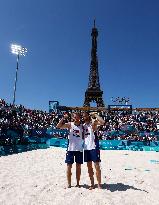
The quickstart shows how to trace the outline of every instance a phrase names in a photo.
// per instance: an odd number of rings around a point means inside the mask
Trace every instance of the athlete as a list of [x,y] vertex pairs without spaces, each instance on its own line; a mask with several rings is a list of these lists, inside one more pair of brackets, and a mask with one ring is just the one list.
[[90,178],[91,184],[90,188],[89,189],[91,190],[95,188],[94,185],[94,174],[92,164],[93,161],[94,163],[94,164],[96,172],[96,176],[98,184],[98,188],[100,189],[102,188],[101,183],[101,174],[100,163],[101,161],[100,156],[99,141],[97,135],[97,130],[99,125],[104,125],[105,121],[99,116],[95,113],[89,114],[88,112],[84,112],[83,115],[84,125],[83,123],[84,135],[84,162],[87,162],[88,173]]
[[67,113],[62,119],[61,119],[57,125],[57,128],[64,129],[68,129],[69,131],[68,141],[68,145],[67,150],[65,163],[67,163],[67,183],[68,183],[67,187],[70,188],[71,188],[71,174],[72,176],[71,170],[73,162],[74,164],[74,159],[75,157],[76,167],[76,180],[77,182],[76,187],[80,187],[79,181],[80,183],[81,169],[81,164],[83,164],[83,126],[81,123],[80,118],[80,114],[78,113],[74,113],[73,112],[72,117],[73,122],[68,122],[66,123],[65,121],[68,117]]

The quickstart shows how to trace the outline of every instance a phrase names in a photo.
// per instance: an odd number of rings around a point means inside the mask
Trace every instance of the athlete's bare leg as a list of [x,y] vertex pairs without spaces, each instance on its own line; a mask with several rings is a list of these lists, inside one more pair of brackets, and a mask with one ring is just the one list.
[[71,188],[71,177],[72,173],[71,172],[72,164],[67,164],[67,188]]
[[99,162],[95,162],[94,164],[96,171],[96,176],[98,184],[98,188],[101,189],[102,188],[101,183],[101,171]]
[[76,164],[76,178],[77,182],[76,187],[79,187],[80,189],[80,183],[79,185],[81,173],[81,164],[77,163]]
[[89,187],[90,190],[94,189],[94,175],[93,177],[94,174],[92,165],[92,161],[88,162],[87,163],[88,173],[90,178],[91,184],[90,189]]

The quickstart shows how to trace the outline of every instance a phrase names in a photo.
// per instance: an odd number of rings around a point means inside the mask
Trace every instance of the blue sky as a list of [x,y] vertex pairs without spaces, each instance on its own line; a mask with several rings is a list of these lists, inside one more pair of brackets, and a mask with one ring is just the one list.
[[104,100],[106,105],[111,104],[111,97],[124,96],[130,97],[133,107],[159,107],[159,96],[158,94],[159,82],[159,1],[158,0],[26,0],[0,0],[0,26],[1,30],[0,35],[0,98],[4,99],[9,103],[13,101],[13,89],[16,65],[16,57],[10,51],[10,44],[15,43],[20,44],[28,48],[28,56],[20,58],[16,98],[16,104],[22,104],[29,108],[43,109],[48,111],[48,100],[58,100],[61,105],[72,106],[82,106],[84,99],[84,94],[88,84],[88,80],[90,64],[91,36],[90,36],[94,18],[96,18],[96,24],[99,32],[98,41],[98,54],[100,78],[101,88],[104,92]]

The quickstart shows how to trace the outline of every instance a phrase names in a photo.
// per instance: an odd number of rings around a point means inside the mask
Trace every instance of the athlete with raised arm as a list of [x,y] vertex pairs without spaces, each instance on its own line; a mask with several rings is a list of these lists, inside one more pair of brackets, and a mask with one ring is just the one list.
[[101,162],[100,155],[99,142],[96,131],[99,125],[104,125],[105,121],[98,115],[95,113],[89,114],[88,112],[84,112],[83,115],[84,125],[83,123],[84,131],[84,162],[87,162],[88,173],[90,178],[91,183],[90,190],[94,188],[94,174],[92,164],[93,161],[94,163],[94,164],[96,172],[96,176],[98,184],[98,188],[102,189],[101,184],[101,172],[100,165],[99,163]]
[[80,114],[78,113],[73,113],[72,116],[73,122],[71,122],[65,123],[65,119],[68,118],[68,115],[64,115],[64,116],[59,122],[57,125],[57,128],[64,129],[68,129],[69,131],[68,141],[68,145],[67,150],[65,163],[67,163],[67,178],[68,188],[71,188],[71,174],[72,176],[71,170],[73,162],[74,164],[74,159],[75,157],[76,167],[76,178],[77,182],[76,187],[80,187],[79,181],[80,183],[81,169],[81,164],[83,164],[83,125],[82,126],[80,119],[81,121]]

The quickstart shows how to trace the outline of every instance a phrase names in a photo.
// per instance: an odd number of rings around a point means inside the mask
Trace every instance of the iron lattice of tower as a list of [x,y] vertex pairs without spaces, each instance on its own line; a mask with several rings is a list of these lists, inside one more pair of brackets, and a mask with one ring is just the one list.
[[85,97],[84,106],[86,107],[90,107],[90,102],[96,102],[98,108],[99,107],[103,107],[105,106],[104,103],[102,96],[103,95],[103,91],[101,91],[100,86],[99,77],[98,66],[97,49],[97,41],[98,31],[96,27],[95,26],[95,19],[94,22],[94,27],[92,29],[92,34],[91,32],[92,40],[91,58],[90,70],[89,79],[88,87],[85,93]]

